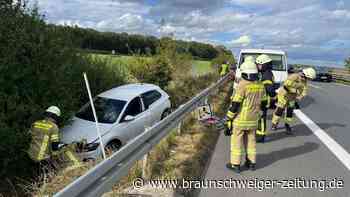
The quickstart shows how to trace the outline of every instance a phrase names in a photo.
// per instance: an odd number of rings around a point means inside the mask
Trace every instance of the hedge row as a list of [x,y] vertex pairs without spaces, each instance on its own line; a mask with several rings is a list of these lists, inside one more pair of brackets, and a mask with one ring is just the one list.
[[87,99],[82,73],[87,72],[92,90],[94,94],[126,82],[126,76],[116,67],[111,68],[106,60],[92,59],[75,49],[72,38],[61,29],[59,31],[53,26],[48,26],[36,10],[28,10],[22,2],[14,3],[10,0],[0,1],[0,126],[0,180],[6,180],[1,177],[20,177],[28,177],[32,172],[32,164],[24,152],[27,150],[30,139],[27,131],[33,121],[40,118],[44,109],[51,105],[56,105],[60,107],[63,113],[63,122],[67,121],[71,116]]

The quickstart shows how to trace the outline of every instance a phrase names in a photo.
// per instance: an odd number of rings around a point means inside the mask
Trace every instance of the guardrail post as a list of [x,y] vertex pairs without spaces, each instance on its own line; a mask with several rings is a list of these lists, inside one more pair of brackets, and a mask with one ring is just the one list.
[[[182,135],[181,134],[182,120],[178,125],[177,130],[178,135]],[[181,108],[185,105],[180,105],[179,108]]]
[[148,175],[147,168],[148,157],[149,153],[148,153],[144,155],[142,162],[142,178],[144,179],[148,179]]
[[181,135],[181,131],[182,121],[181,121],[178,126],[177,128],[177,132],[180,136]]
[[[147,179],[148,177],[148,173],[147,166],[149,153],[147,153],[143,156],[142,163],[142,177],[143,179]],[[149,127],[145,127],[145,131],[146,133],[149,129]]]

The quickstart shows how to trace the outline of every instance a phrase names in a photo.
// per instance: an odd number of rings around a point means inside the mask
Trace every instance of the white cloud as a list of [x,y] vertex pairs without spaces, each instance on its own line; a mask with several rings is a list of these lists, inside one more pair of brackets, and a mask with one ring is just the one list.
[[327,14],[328,12],[328,17],[332,19],[350,19],[350,11],[348,10],[342,9],[338,9],[333,11],[328,11]]
[[250,5],[252,4],[255,5],[262,5],[271,4],[277,0],[230,0],[231,3],[234,3],[242,5],[248,5],[246,4]]
[[303,46],[302,44],[292,44],[291,47],[295,48],[299,48]]
[[239,45],[244,47],[248,46],[251,42],[251,38],[247,35],[244,35],[242,36],[237,39],[231,41],[230,43],[234,45]]
[[[158,0],[158,3],[152,6],[141,0],[38,0],[38,5],[44,12],[49,22],[88,27],[104,31],[124,32],[159,35],[173,33],[176,38],[180,39],[222,44],[237,49],[247,46],[251,47],[280,48],[287,51],[291,58],[309,60],[322,60],[326,62],[341,61],[350,54],[350,43],[342,42],[350,39],[350,17],[349,2],[344,0],[329,2],[318,0],[223,0]],[[160,22],[164,18],[165,24],[161,27]],[[231,40],[229,39],[236,35],[241,36]],[[336,44],[331,40],[337,40]]]

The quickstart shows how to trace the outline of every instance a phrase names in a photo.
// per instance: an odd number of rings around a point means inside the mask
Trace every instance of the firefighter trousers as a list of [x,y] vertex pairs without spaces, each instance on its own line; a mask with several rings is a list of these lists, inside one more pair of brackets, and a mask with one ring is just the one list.
[[255,130],[243,130],[236,128],[234,128],[233,133],[231,136],[231,164],[236,165],[240,165],[242,156],[243,156],[245,150],[246,154],[246,158],[250,160],[252,163],[256,163],[256,137]]
[[259,121],[258,122],[258,128],[256,132],[256,135],[263,136],[267,135],[267,109],[262,111],[262,115]]
[[273,124],[277,125],[279,123],[284,111],[286,111],[285,116],[285,123],[287,124],[291,124],[294,122],[293,113],[295,106],[295,100],[287,100],[289,99],[283,96],[278,96],[278,101],[277,106],[273,114],[272,123]]

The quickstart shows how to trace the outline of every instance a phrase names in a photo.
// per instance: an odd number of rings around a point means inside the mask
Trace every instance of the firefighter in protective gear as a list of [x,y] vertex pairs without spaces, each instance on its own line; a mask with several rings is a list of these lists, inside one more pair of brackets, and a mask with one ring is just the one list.
[[257,142],[264,143],[266,138],[267,133],[267,111],[270,106],[274,105],[274,102],[276,94],[274,86],[274,77],[272,71],[272,60],[268,55],[264,54],[262,54],[256,58],[256,62],[259,72],[259,78],[260,82],[264,85],[267,96],[267,107],[262,111],[262,115],[258,123],[258,128],[256,132],[257,136]]
[[224,63],[221,65],[220,74],[221,77],[225,76],[229,71],[229,62],[225,62],[227,63]]
[[247,61],[254,62],[254,57],[252,56],[247,56],[244,58],[244,62],[249,62]]
[[316,76],[316,71],[312,68],[305,68],[301,72],[292,74],[288,76],[287,80],[284,82],[283,86],[279,89],[277,97],[278,101],[277,103],[277,107],[273,115],[272,122],[272,129],[275,131],[285,109],[286,109],[285,120],[285,127],[288,135],[292,134],[292,130],[289,124],[293,123],[293,109],[294,111],[296,101],[301,99],[307,95],[307,79],[313,80]]
[[33,123],[30,132],[32,138],[28,152],[30,158],[37,163],[46,165],[52,163],[52,161],[56,160],[60,163],[68,164],[70,169],[72,169],[83,166],[74,153],[75,151],[72,145],[68,145],[60,144],[59,134],[59,130],[57,124],[61,115],[61,112],[59,108],[55,106],[51,106],[46,110],[44,116],[46,117],[42,120],[40,120]]
[[235,95],[231,98],[232,102],[226,116],[226,126],[225,135],[231,135],[231,158],[226,167],[235,171],[236,173],[240,172],[241,157],[244,149],[246,150],[246,159],[245,166],[251,170],[255,170],[256,160],[256,134],[257,124],[260,117],[261,108],[266,98],[265,88],[258,80],[258,71],[256,65],[253,61],[246,61],[241,66],[242,78],[239,83]]

